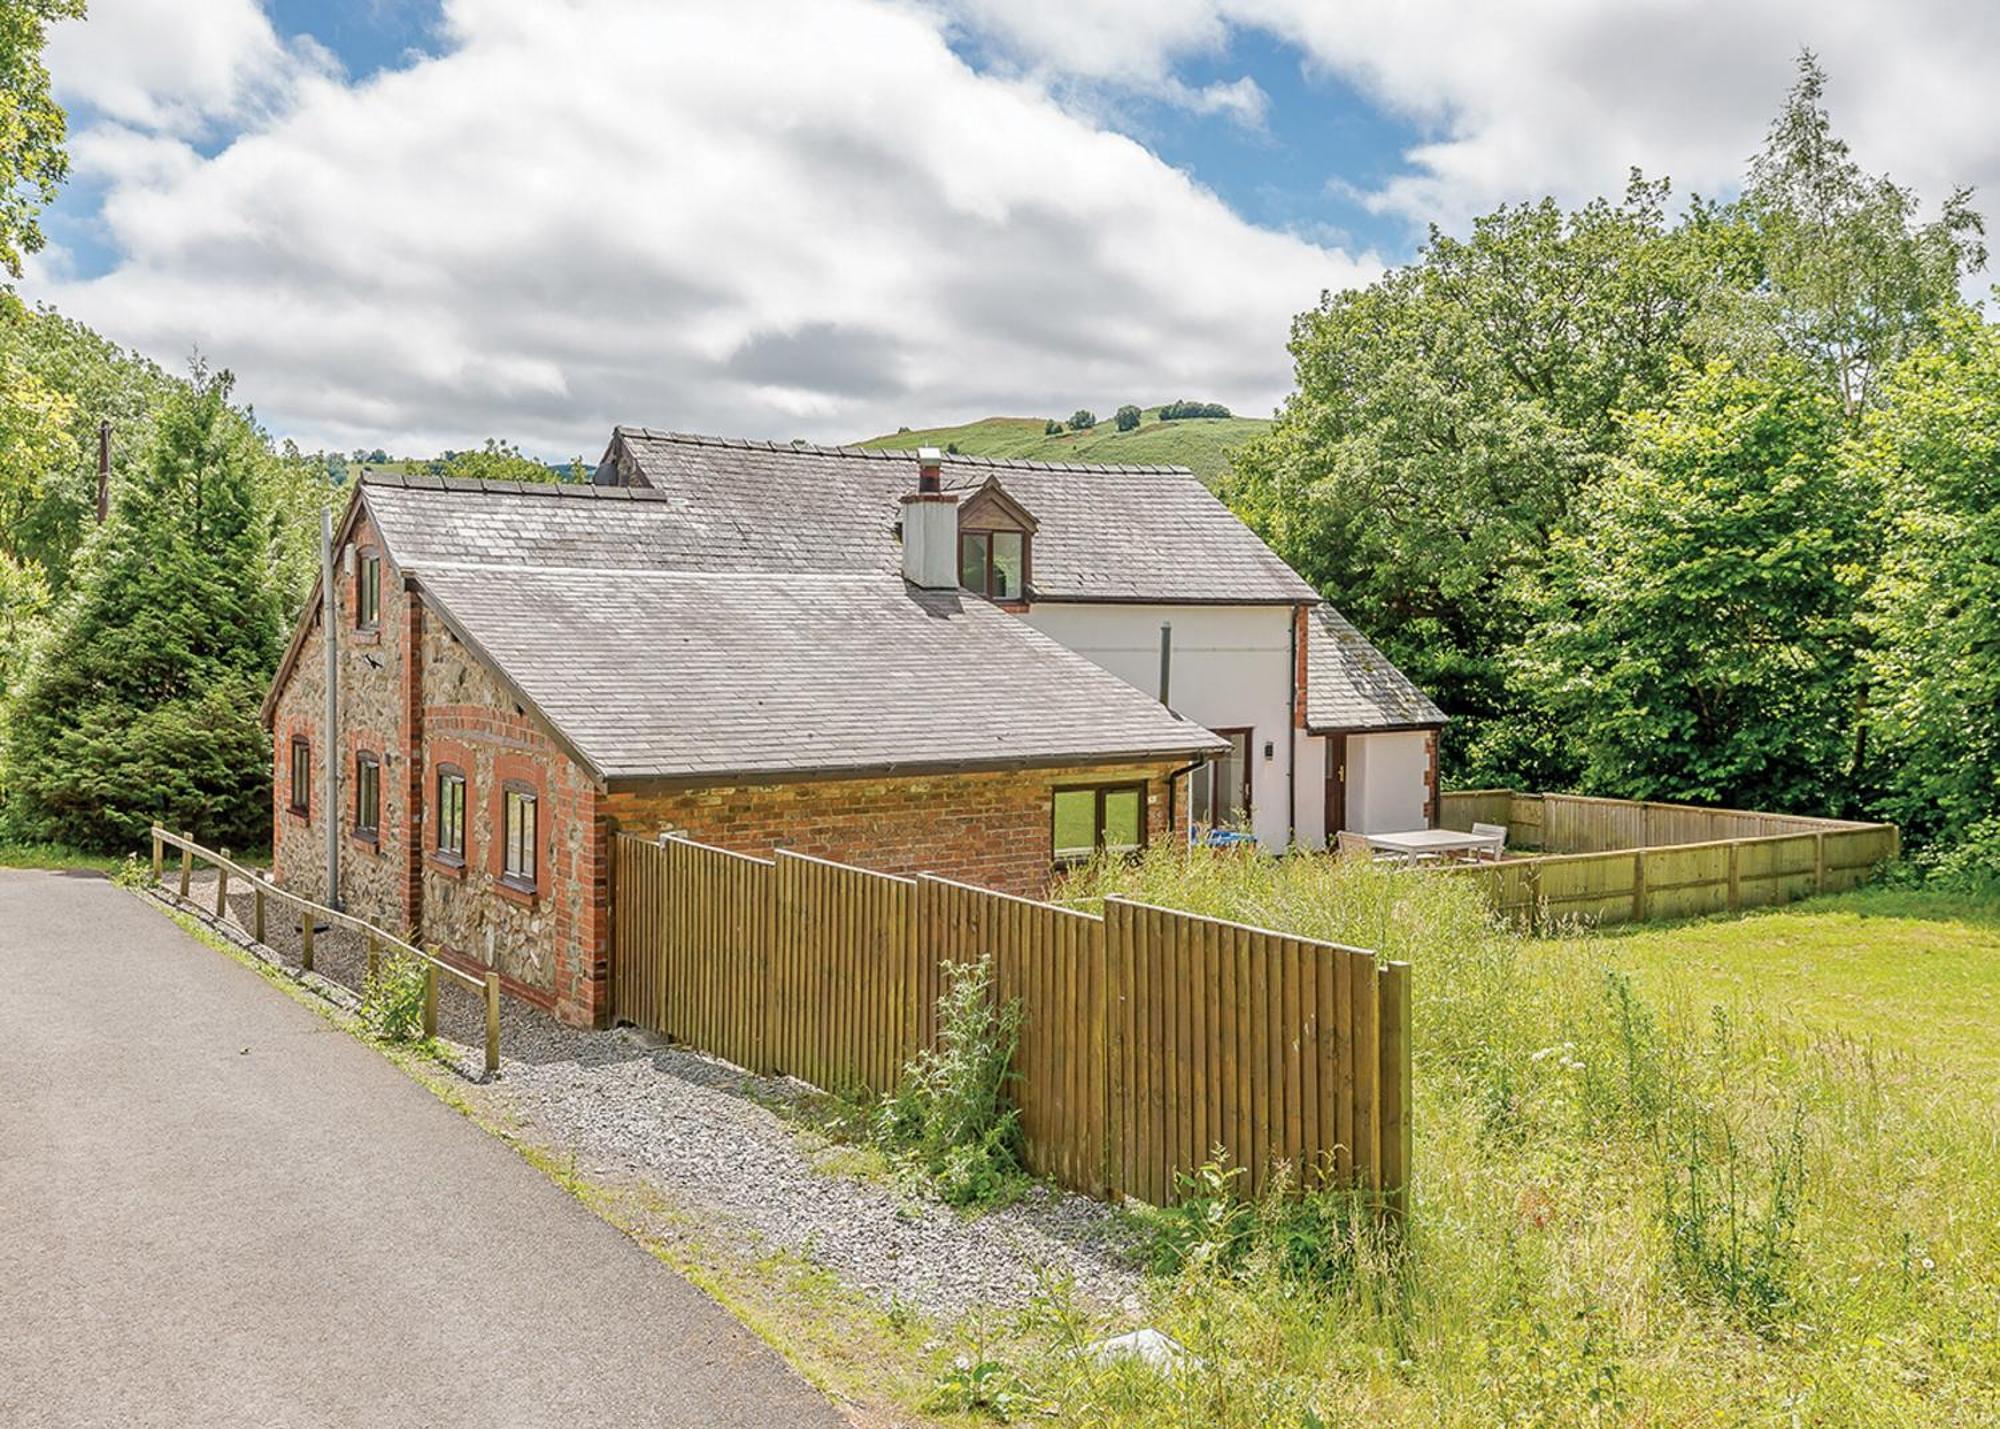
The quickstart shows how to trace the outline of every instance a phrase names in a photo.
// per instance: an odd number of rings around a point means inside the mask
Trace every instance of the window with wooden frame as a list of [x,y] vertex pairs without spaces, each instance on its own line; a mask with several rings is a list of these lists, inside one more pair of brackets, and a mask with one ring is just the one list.
[[379,554],[371,549],[358,552],[356,587],[356,623],[361,629],[378,628],[380,616],[381,561]]
[[309,817],[311,804],[311,748],[309,739],[302,735],[294,735],[290,745],[289,809],[292,813]]
[[1139,783],[1056,789],[1052,797],[1052,844],[1054,860],[1060,863],[1084,861],[1101,851],[1123,855],[1139,851],[1145,844],[1145,784]]
[[380,761],[375,754],[364,751],[356,755],[355,801],[354,806],[354,835],[371,842],[378,837],[380,818]]
[[436,824],[435,853],[447,862],[462,863],[465,853],[466,778],[462,770],[453,765],[445,764],[438,767],[436,775]]
[[960,587],[995,601],[1023,599],[1025,590],[1028,547],[1027,533],[1017,530],[961,530],[959,537]]
[[530,786],[510,780],[503,788],[502,875],[504,881],[522,890],[533,891],[537,885],[538,817],[538,796]]

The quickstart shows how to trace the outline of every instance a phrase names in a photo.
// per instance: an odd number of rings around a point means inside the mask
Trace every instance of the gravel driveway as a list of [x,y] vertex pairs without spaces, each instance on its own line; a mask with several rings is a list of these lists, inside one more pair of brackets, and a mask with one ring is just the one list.
[[[775,1111],[810,1091],[795,1081],[752,1076],[730,1064],[623,1029],[597,1032],[567,1028],[534,1008],[509,999],[503,1003],[502,1077],[477,1094],[520,1117],[529,1136],[575,1157],[580,1171],[600,1179],[641,1178],[669,1203],[699,1216],[707,1227],[757,1249],[794,1251],[885,1304],[904,1304],[946,1321],[981,1305],[1008,1308],[1024,1303],[1043,1268],[1072,1280],[1078,1296],[1110,1307],[1125,1303],[1140,1287],[1135,1234],[1106,1204],[1040,1185],[1017,1205],[971,1217],[898,1185],[817,1169],[813,1155],[818,1139]],[[331,931],[315,936],[315,967],[330,980],[358,991],[365,957],[359,938]],[[469,993],[448,996],[440,987],[440,1034],[469,1048],[483,1038],[480,1001]],[[272,916],[265,931],[281,961],[298,966],[298,931]],[[190,899],[212,910],[214,877],[195,874]],[[231,898],[234,920],[247,925],[250,899]]]

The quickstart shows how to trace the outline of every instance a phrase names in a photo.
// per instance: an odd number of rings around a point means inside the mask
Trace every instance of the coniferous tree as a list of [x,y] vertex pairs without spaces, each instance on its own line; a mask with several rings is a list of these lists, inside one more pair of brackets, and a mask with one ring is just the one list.
[[271,575],[272,520],[260,465],[271,460],[247,419],[230,405],[231,376],[196,367],[191,384],[174,391],[160,410],[149,458],[113,509],[111,520],[84,549],[71,590],[10,711],[6,752],[5,821],[15,835],[110,849],[135,843],[155,817],[216,843],[253,844],[268,836],[270,754],[257,709],[283,640],[280,604]]

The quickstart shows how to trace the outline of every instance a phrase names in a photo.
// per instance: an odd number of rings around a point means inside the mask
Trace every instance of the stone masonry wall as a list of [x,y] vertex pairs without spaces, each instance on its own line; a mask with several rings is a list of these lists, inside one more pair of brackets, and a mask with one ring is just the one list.
[[[603,1012],[607,931],[605,851],[594,782],[516,702],[506,687],[433,616],[424,622],[421,636],[424,740],[422,789],[430,812],[424,823],[421,879],[424,938],[460,959],[496,969],[516,990],[551,1006],[568,1021],[596,1021]],[[505,783],[525,784],[538,796],[538,887],[530,894],[502,881]],[[437,770],[450,763],[466,775],[465,853],[461,862],[438,854],[435,821]]]
[[650,838],[669,830],[737,852],[767,857],[775,847],[888,873],[910,875],[925,872],[1025,897],[1045,897],[1052,867],[1051,798],[1057,788],[1145,781],[1149,840],[1165,836],[1174,825],[1167,802],[1167,776],[1182,760],[1081,770],[1004,771],[920,777],[725,786],[646,794],[612,792],[601,803],[618,830]]
[[[340,731],[333,754],[339,781],[338,806],[331,812],[340,830],[340,895],[343,908],[397,933],[410,929],[417,919],[407,877],[410,826],[416,811],[408,795],[410,737],[404,680],[412,602],[398,574],[383,560],[379,622],[371,629],[357,627],[355,591],[361,565],[349,576],[342,553],[337,554]],[[324,809],[328,767],[324,733],[324,617],[316,617],[274,713],[273,867],[280,884],[317,899],[325,899]],[[363,750],[380,760],[379,834],[371,841],[355,832],[356,761]],[[304,817],[291,811],[290,756],[295,734],[309,740],[313,762],[310,813]],[[349,542],[364,552],[379,549],[378,539],[364,517],[358,522]]]

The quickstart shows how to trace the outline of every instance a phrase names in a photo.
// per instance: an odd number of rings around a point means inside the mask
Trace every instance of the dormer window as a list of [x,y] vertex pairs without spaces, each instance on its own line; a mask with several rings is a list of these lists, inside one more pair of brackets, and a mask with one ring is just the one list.
[[996,601],[1013,601],[1024,598],[1027,537],[1019,530],[960,531],[960,583],[963,588]]

